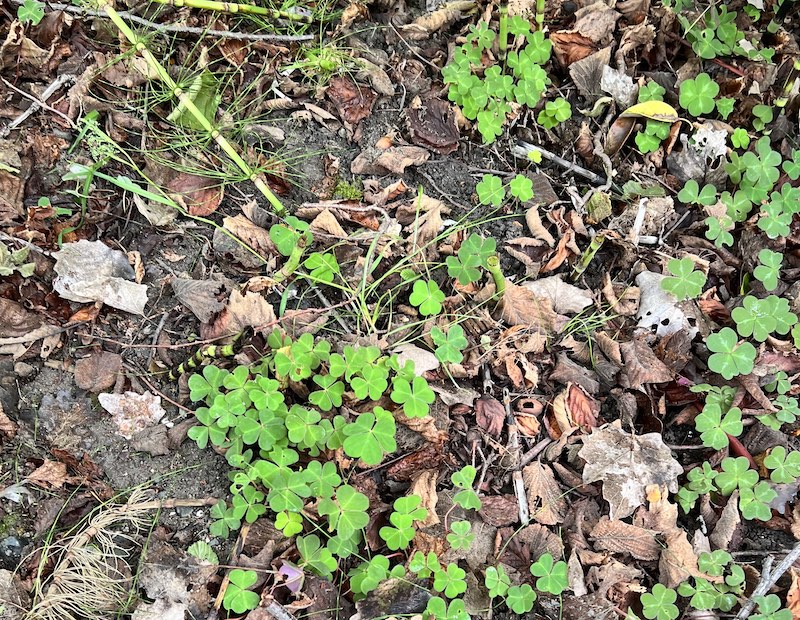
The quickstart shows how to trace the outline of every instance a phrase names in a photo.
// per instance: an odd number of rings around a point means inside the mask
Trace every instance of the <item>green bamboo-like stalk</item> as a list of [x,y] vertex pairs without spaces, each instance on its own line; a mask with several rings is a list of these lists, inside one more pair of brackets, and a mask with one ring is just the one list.
[[505,60],[508,44],[508,9],[507,5],[502,5],[499,10],[499,29],[498,42],[499,56],[500,60]]
[[537,26],[537,30],[542,31],[544,28],[545,6],[545,0],[537,0],[536,5],[536,10],[535,19]]
[[499,259],[497,255],[493,255],[487,258],[486,266],[487,270],[491,275],[495,285],[495,290],[494,301],[499,302],[504,295],[506,288],[505,278],[502,272]]
[[269,202],[278,216],[285,216],[286,210],[284,206],[259,175],[239,154],[233,146],[184,92],[172,78],[163,66],[148,49],[146,45],[133,31],[115,9],[108,0],[102,0],[101,6],[112,21],[145,60],[150,67],[178,100],[180,105],[192,115],[204,130],[208,132],[217,144],[234,163],[254,184]]
[[252,5],[218,1],[216,0],[151,0],[154,2],[161,4],[179,7],[183,6],[205,10],[232,13],[240,13],[260,15],[268,17],[272,19],[281,19],[291,21],[306,23],[311,23],[311,17],[297,13],[293,13]]

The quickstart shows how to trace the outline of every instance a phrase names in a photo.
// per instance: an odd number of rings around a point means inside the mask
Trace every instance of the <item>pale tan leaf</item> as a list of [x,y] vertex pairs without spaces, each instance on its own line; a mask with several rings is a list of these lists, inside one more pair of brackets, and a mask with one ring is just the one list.
[[596,548],[619,553],[628,553],[636,559],[650,561],[658,559],[662,548],[656,539],[657,531],[649,530],[625,523],[618,520],[610,520],[604,517],[597,524],[590,534]]
[[557,275],[539,279],[523,285],[540,298],[547,298],[551,300],[554,311],[560,314],[579,313],[584,309],[593,304],[593,300],[590,294],[585,290],[564,282],[561,276]]
[[560,558],[563,554],[564,547],[561,537],[551,531],[545,526],[537,523],[529,525],[520,530],[517,535],[520,541],[528,546],[532,558],[537,558],[546,553],[550,553],[555,558]]
[[544,333],[553,333],[556,329],[558,316],[553,309],[552,303],[549,299],[537,297],[533,292],[526,288],[512,283],[506,282],[506,289],[498,306],[500,318],[510,325],[525,325],[537,328]]
[[786,595],[786,600],[787,608],[792,612],[792,620],[800,620],[800,572],[793,568],[789,568],[789,572],[791,577],[791,584]]
[[347,238],[347,234],[333,213],[329,209],[325,208],[314,219],[309,226],[312,232],[319,232],[328,234],[338,238]]
[[737,489],[729,498],[728,501],[719,518],[709,538],[714,549],[720,549],[725,550],[729,549],[741,523],[741,518],[738,506],[738,497],[739,493]]
[[462,18],[465,12],[469,11],[475,7],[475,2],[471,0],[456,0],[446,4],[431,12],[424,14],[413,21],[412,23],[400,26],[400,29],[409,40],[424,40],[428,39],[430,35]]
[[639,436],[628,433],[621,429],[621,424],[618,420],[595,431],[589,436],[584,438],[584,445],[578,455],[586,461],[583,473],[583,483],[603,482],[603,496],[610,504],[610,519],[621,519],[631,515],[635,509],[646,501],[646,487],[653,484],[666,487],[670,492],[678,492],[677,477],[683,474],[683,467],[672,457],[671,450],[665,445],[661,434],[652,433]]
[[685,531],[679,528],[675,528],[665,533],[664,537],[665,547],[662,551],[659,561],[659,580],[666,588],[674,588],[691,577],[699,574],[697,558]]
[[643,337],[635,337],[633,341],[620,344],[620,348],[625,362],[621,376],[621,385],[633,389],[641,389],[645,384],[654,383],[668,383],[674,376],[673,371],[657,358],[651,347],[644,341]]
[[67,477],[66,463],[52,461],[45,459],[43,464],[28,476],[25,480],[46,488],[61,488],[66,481]]
[[233,290],[231,294],[226,308],[219,314],[215,321],[201,332],[204,339],[215,339],[226,336],[236,335],[247,327],[252,327],[258,330],[263,329],[270,330],[276,323],[276,317],[272,306],[259,294],[249,291],[242,295],[239,291]]
[[170,282],[177,299],[185,306],[203,323],[208,323],[216,313],[220,312],[224,307],[224,303],[218,300],[217,296],[222,288],[222,283],[211,280],[197,280],[181,278],[175,278]]
[[436,428],[433,416],[427,416],[423,418],[409,418],[403,412],[401,408],[393,412],[394,417],[397,422],[418,433],[425,439],[430,442],[437,445],[443,445],[447,440],[448,436],[447,432]]
[[438,495],[436,489],[438,478],[438,469],[431,469],[423,471],[413,479],[407,494],[416,496],[421,498],[421,507],[427,509],[428,513],[427,517],[418,523],[418,527],[426,527],[439,524],[440,520],[436,511],[436,507],[438,502]]
[[2,403],[0,401],[0,435],[10,439],[16,435],[19,426],[6,415]]
[[563,522],[567,508],[567,503],[551,468],[538,462],[534,462],[523,469],[523,480],[527,494],[529,508],[531,516],[535,521],[544,525],[553,525]]
[[82,389],[97,393],[101,392],[110,388],[115,384],[117,377],[122,370],[122,359],[119,354],[103,351],[95,351],[89,356],[76,361],[74,372],[76,385]]
[[245,216],[240,214],[233,217],[227,217],[223,219],[223,227],[237,237],[264,258],[277,254],[277,250],[270,238],[267,230],[257,225]]
[[576,597],[582,597],[589,593],[586,584],[582,565],[575,550],[573,549],[567,562],[568,568],[567,576],[568,576],[569,589],[573,592]]

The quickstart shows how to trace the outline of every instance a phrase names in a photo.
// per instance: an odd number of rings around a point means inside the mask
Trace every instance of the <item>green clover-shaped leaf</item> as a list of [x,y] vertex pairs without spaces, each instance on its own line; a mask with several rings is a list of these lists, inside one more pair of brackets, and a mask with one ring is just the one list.
[[223,599],[223,606],[228,610],[238,614],[244,613],[257,607],[260,601],[260,595],[247,589],[256,583],[258,576],[255,571],[237,569],[233,569],[229,574],[229,583]]
[[376,407],[373,413],[366,412],[359,415],[354,421],[343,428],[345,437],[343,447],[346,454],[351,457],[361,459],[366,465],[378,465],[386,454],[394,451],[398,448],[395,440],[396,426],[392,414],[380,407]]
[[666,291],[673,294],[678,300],[683,300],[693,298],[699,296],[706,281],[706,276],[703,272],[694,270],[695,265],[691,258],[685,258],[681,259],[671,259],[668,264],[668,269],[673,276],[664,278],[661,283],[662,288]]
[[445,298],[445,294],[439,288],[438,284],[434,281],[416,280],[414,284],[409,300],[412,305],[418,308],[421,315],[426,316],[436,315],[440,313],[442,309],[442,303]]
[[498,176],[490,174],[484,174],[481,181],[476,185],[476,191],[481,204],[490,204],[496,207],[501,205],[505,196],[505,191],[502,180]]
[[403,406],[403,410],[406,416],[410,418],[420,418],[428,415],[431,405],[435,399],[435,394],[423,377],[415,376],[411,382],[404,378],[396,376],[393,380],[393,387],[391,395],[392,401]]
[[438,327],[432,327],[430,334],[433,341],[436,346],[435,355],[442,363],[448,363],[459,364],[463,359],[463,355],[462,351],[468,346],[468,342],[464,334],[464,329],[459,325],[455,324],[450,326],[446,334]]
[[693,116],[698,116],[711,113],[714,109],[715,105],[715,99],[719,93],[719,85],[711,79],[709,75],[705,73],[701,73],[696,78],[686,80],[680,84],[679,99],[679,104]]
[[722,375],[725,379],[729,380],[736,376],[752,372],[757,352],[754,346],[748,342],[739,343],[737,334],[733,329],[726,327],[718,332],[710,334],[707,340],[708,349],[713,353],[708,361],[708,365],[711,370]]
[[567,568],[566,562],[562,561],[555,562],[552,554],[546,553],[541,556],[530,568],[531,573],[538,578],[536,582],[536,588],[542,592],[548,592],[556,596],[561,594],[568,587]]

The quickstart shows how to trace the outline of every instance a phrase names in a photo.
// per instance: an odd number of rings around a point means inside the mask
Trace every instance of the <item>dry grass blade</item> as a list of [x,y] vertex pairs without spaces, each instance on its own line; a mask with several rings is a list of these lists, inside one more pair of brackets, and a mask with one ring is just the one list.
[[123,607],[128,598],[132,581],[129,567],[126,559],[137,546],[134,537],[151,521],[147,513],[158,505],[151,502],[143,502],[145,492],[137,489],[126,504],[102,508],[79,533],[43,550],[41,567],[48,558],[54,558],[54,569],[46,579],[37,578],[35,585],[36,602],[30,612],[25,616],[26,620],[67,620],[96,617],[105,613],[112,613]]

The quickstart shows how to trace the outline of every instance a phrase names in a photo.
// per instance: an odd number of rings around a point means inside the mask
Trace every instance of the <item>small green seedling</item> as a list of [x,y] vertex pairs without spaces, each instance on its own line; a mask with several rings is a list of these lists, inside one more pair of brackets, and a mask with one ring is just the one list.
[[696,430],[701,433],[702,444],[719,451],[729,445],[728,436],[738,437],[743,431],[742,414],[740,408],[732,407],[723,414],[719,404],[706,403],[702,411],[695,419]]
[[689,179],[678,194],[678,199],[685,204],[693,204],[709,206],[715,204],[717,200],[717,194],[716,189],[713,185],[709,184],[704,185],[701,191],[698,184],[694,179]]
[[466,612],[464,600],[460,599],[452,600],[448,605],[442,597],[432,597],[428,602],[425,610],[423,614],[423,620],[470,620],[470,615]]
[[759,265],[754,269],[753,274],[764,286],[767,291],[772,291],[777,288],[783,257],[782,253],[774,252],[766,248],[760,250],[758,255]]
[[465,592],[467,585],[465,579],[466,575],[466,571],[454,563],[449,563],[445,568],[434,572],[433,577],[433,589],[438,592],[443,593],[448,598],[452,599]]
[[479,510],[481,507],[481,500],[472,488],[477,472],[473,466],[467,465],[460,470],[452,474],[451,480],[455,487],[461,490],[455,494],[453,501],[464,509],[470,509]]
[[223,599],[223,605],[225,609],[238,614],[242,614],[256,608],[260,601],[260,595],[247,589],[256,583],[258,576],[256,572],[247,570],[235,569],[229,573],[229,583]]
[[489,205],[500,207],[505,197],[505,191],[501,177],[490,174],[484,174],[481,181],[476,186],[476,193],[481,204]]
[[556,596],[560,595],[568,586],[567,564],[563,561],[555,562],[552,554],[546,553],[539,557],[537,561],[531,565],[530,570],[532,575],[539,577],[536,581],[536,588],[541,592],[546,592]]
[[362,460],[366,465],[376,465],[381,462],[385,454],[393,452],[397,449],[395,437],[396,429],[395,420],[391,413],[380,407],[376,407],[372,413],[366,412],[359,415],[353,422],[344,427],[344,436],[343,449],[348,456]]
[[711,370],[718,373],[728,380],[739,375],[745,375],[752,372],[757,352],[754,346],[748,342],[739,343],[738,337],[735,331],[728,326],[718,332],[710,334],[707,340],[708,349],[713,353],[708,361],[708,365]]
[[413,522],[424,520],[428,515],[428,510],[420,506],[421,497],[414,495],[398,498],[394,503],[394,510],[389,519],[391,526],[384,526],[379,531],[379,535],[386,543],[388,548],[393,551],[406,549],[413,539],[416,532],[413,526]]
[[673,277],[666,277],[661,282],[662,289],[672,294],[680,301],[693,298],[699,296],[706,281],[706,276],[703,272],[694,270],[695,263],[689,257],[681,259],[671,259],[668,264],[668,269]]
[[791,610],[787,609],[781,609],[781,605],[780,598],[774,594],[770,594],[766,596],[758,596],[754,598],[758,606],[759,613],[751,616],[751,620],[792,620],[793,614]]
[[25,0],[18,8],[17,13],[17,17],[20,22],[24,24],[38,25],[44,17],[44,4],[38,0]]
[[756,131],[763,131],[769,123],[773,122],[774,116],[772,107],[761,104],[755,105],[752,110],[753,118],[753,126]]
[[469,549],[476,536],[470,533],[471,525],[469,521],[456,521],[451,524],[451,533],[447,534],[446,538],[452,549],[457,550],[464,550]]
[[659,583],[653,586],[652,593],[645,593],[641,596],[642,612],[645,617],[650,620],[675,620],[679,614],[679,610],[675,603],[677,599],[677,592]]
[[393,390],[390,398],[396,403],[402,405],[404,414],[410,418],[421,418],[427,416],[430,410],[430,405],[435,401],[435,394],[423,377],[415,376],[411,381],[402,377],[395,377],[393,380]]
[[491,566],[486,569],[484,582],[491,598],[505,595],[511,585],[510,578],[502,566]]
[[412,292],[409,298],[410,303],[417,308],[422,316],[438,315],[442,309],[442,303],[445,299],[445,294],[440,289],[438,285],[435,281],[418,280],[414,282]]
[[456,364],[461,363],[463,359],[463,352],[469,344],[464,334],[464,329],[459,325],[455,324],[450,326],[446,334],[438,327],[432,327],[430,334],[433,341],[436,346],[435,355],[440,362]]
[[745,149],[749,147],[750,141],[750,136],[744,128],[738,127],[732,131],[734,132],[730,135],[731,144],[736,148]]
[[693,116],[700,116],[705,114],[709,114],[714,110],[715,104],[715,99],[719,93],[719,85],[711,79],[709,75],[705,73],[701,73],[696,78],[686,80],[681,83],[679,93],[679,104]]
[[794,451],[788,453],[784,447],[780,446],[774,446],[764,461],[764,466],[771,470],[770,478],[773,482],[785,484],[792,484],[800,475],[800,452]]
[[524,614],[532,610],[537,597],[535,592],[531,586],[527,584],[523,584],[520,586],[513,586],[509,588],[506,594],[506,603],[511,610],[517,614]]
[[572,110],[569,102],[562,98],[557,98],[556,100],[547,102],[544,107],[539,113],[537,117],[537,122],[547,129],[551,129],[572,117]]

